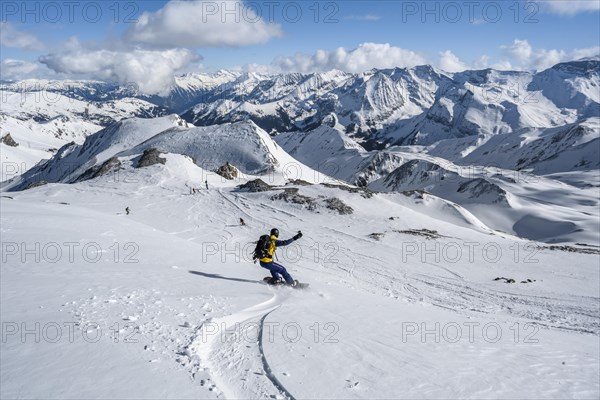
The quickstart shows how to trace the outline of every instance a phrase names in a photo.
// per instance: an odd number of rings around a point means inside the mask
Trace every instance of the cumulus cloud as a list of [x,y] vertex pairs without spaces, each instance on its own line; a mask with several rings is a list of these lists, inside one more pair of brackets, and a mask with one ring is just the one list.
[[[429,63],[423,56],[413,51],[392,46],[390,44],[364,43],[351,50],[340,48],[331,51],[319,50],[312,54],[304,54],[300,53],[293,56],[279,56],[270,65],[250,64],[243,66],[240,70],[264,73],[293,72],[307,73],[337,69],[353,73],[366,71],[375,68],[411,67]],[[491,68],[499,70],[541,70],[551,67],[557,63],[589,57],[599,57],[600,47],[585,48],[568,51],[557,49],[534,49],[527,40],[515,39],[511,44],[499,46],[505,56],[501,59],[493,59],[487,55],[483,55],[476,59],[469,62],[462,60],[451,50],[446,50],[439,53],[439,59],[433,65],[447,72],[459,72],[471,69],[480,69]]]
[[[509,59],[518,62],[516,69],[533,70],[541,70],[549,68],[558,63],[567,61],[580,59],[586,57],[598,57],[600,50],[598,46],[589,48],[575,49],[569,52],[561,49],[535,49],[525,40],[515,39],[511,45],[504,45],[500,47]],[[500,63],[511,65],[510,60],[504,60]]]
[[125,34],[126,40],[140,44],[164,47],[188,47],[192,48],[205,47],[230,46],[234,47],[264,43],[275,37],[279,37],[283,34],[279,24],[265,22],[256,12],[254,7],[244,5],[242,1],[236,0],[216,1],[172,1],[156,12],[145,12],[138,18],[138,22],[130,27]]
[[539,3],[541,9],[547,12],[562,15],[567,15],[571,16],[583,12],[595,12],[600,11],[600,2],[596,0],[564,0],[542,1],[537,0],[536,3]]
[[508,45],[502,45],[500,48],[504,50],[511,58],[514,58],[521,62],[525,64],[529,62],[531,58],[533,49],[527,40],[523,40],[515,39],[512,44]]
[[551,50],[540,49],[536,53],[533,58],[531,62],[535,69],[541,70],[549,68],[567,59],[567,53],[562,50],[551,49]]
[[40,78],[40,70],[43,66],[38,63],[28,61],[12,59],[4,59],[0,61],[0,80],[18,80],[35,77]]
[[431,64],[442,70],[449,72],[460,72],[471,69],[481,69],[490,68],[498,70],[540,70],[548,68],[558,63],[588,57],[599,57],[600,47],[585,48],[568,51],[553,49],[534,49],[527,40],[515,39],[511,44],[500,46],[504,53],[505,57],[498,59],[483,55],[469,62],[462,60],[451,49],[440,52],[437,62],[430,62],[423,56],[413,51],[385,44],[375,43],[364,43],[351,50],[341,47],[334,50],[318,50],[312,54],[299,53],[293,56],[281,56],[276,58],[269,64],[247,64],[237,69],[246,72],[269,73],[279,73],[296,72],[307,73],[325,71],[336,69],[353,73],[363,72],[374,68],[381,69],[399,67],[412,67],[418,65]]
[[375,68],[411,67],[427,63],[425,58],[415,52],[386,44],[370,43],[363,43],[351,51],[341,47],[332,51],[320,50],[311,55],[299,53],[291,57],[282,56],[275,59],[272,64],[275,69],[285,72],[313,72],[337,69],[348,72],[363,72]]
[[64,43],[60,50],[40,57],[39,61],[53,71],[78,77],[91,78],[116,82],[123,84],[135,83],[144,94],[166,94],[175,82],[175,75],[193,70],[201,57],[190,49],[200,47],[221,46],[242,46],[263,43],[274,37],[282,36],[280,25],[264,22],[252,6],[245,6],[241,0],[224,0],[219,2],[209,1],[170,1],[156,12],[145,12],[138,18],[138,22],[132,25],[116,40],[108,40],[98,43],[89,42],[82,45],[77,39],[73,38]]
[[469,69],[470,67],[459,59],[458,57],[449,50],[447,50],[440,53],[440,58],[438,63],[438,67],[443,70],[449,72],[460,72]]
[[571,54],[572,54],[573,59],[592,58],[596,58],[600,57],[600,45],[595,47],[578,49],[574,49]]
[[192,63],[199,60],[199,56],[187,49],[149,50],[134,49],[126,51],[96,50],[85,49],[80,47],[63,52],[50,54],[40,57],[40,62],[52,70],[59,73],[72,74],[90,76],[101,80],[112,81],[124,84],[135,83],[141,92],[151,95],[155,94],[162,95],[167,94],[174,83],[174,76]]
[[40,50],[44,47],[42,43],[35,35],[28,33],[19,31],[14,25],[8,22],[0,22],[0,47],[11,48],[16,48],[29,51],[35,51]]
[[490,56],[484,55],[479,58],[473,63],[472,68],[479,70],[490,68],[497,70],[506,71],[511,70],[515,70],[510,62],[505,60],[497,62],[492,63]]

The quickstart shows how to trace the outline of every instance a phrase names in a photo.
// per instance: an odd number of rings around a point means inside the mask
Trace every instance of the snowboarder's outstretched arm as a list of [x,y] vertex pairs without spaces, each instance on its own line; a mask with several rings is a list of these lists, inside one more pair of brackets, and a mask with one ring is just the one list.
[[292,243],[302,237],[302,234],[299,230],[297,234],[292,238],[287,240],[276,240],[275,242],[276,246],[286,246]]

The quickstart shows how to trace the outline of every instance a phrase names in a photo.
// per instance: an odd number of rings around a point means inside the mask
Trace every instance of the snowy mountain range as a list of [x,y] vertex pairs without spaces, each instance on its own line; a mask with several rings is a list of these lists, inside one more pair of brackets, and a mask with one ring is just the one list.
[[[229,161],[244,174],[262,175],[279,163],[270,148],[281,146],[289,160],[299,161],[302,169],[308,168],[346,183],[376,191],[397,192],[424,191],[468,210],[493,229],[532,239],[549,241],[588,242],[599,239],[591,217],[582,219],[568,212],[552,217],[542,209],[533,212],[522,203],[544,203],[545,194],[578,191],[582,207],[596,207],[600,182],[600,60],[589,59],[559,64],[537,73],[484,70],[449,74],[426,65],[407,69],[375,70],[356,75],[334,70],[326,73],[270,75],[222,71],[212,74],[190,74],[176,78],[176,85],[167,97],[146,97],[133,86],[123,87],[95,81],[29,81],[5,83],[0,87],[2,96],[2,137],[9,133],[14,140],[28,146],[10,147],[2,143],[3,161],[31,162],[20,170],[3,168],[3,179],[15,178],[3,186],[15,190],[46,182],[73,182],[118,165],[112,158],[136,155],[152,149],[189,156],[206,169],[215,169]],[[548,230],[548,235],[517,228],[533,214],[548,227],[563,227]],[[571,202],[561,195],[550,201],[568,211]],[[120,120],[132,117],[151,118],[167,115],[171,110],[181,113],[164,119]],[[32,168],[43,157],[52,159]],[[533,195],[523,188],[537,187]],[[18,179],[17,172],[29,171]]]

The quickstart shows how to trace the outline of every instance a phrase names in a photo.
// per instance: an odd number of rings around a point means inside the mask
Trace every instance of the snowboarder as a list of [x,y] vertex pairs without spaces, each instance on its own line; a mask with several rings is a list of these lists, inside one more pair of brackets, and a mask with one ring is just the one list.
[[287,285],[294,287],[299,283],[294,280],[283,266],[273,261],[273,257],[277,246],[284,246],[288,245],[302,237],[302,233],[299,231],[293,238],[286,240],[278,240],[279,235],[279,231],[277,228],[273,228],[270,232],[270,236],[264,246],[262,254],[257,254],[260,246],[262,245],[260,240],[254,255],[257,257],[261,266],[262,267],[270,271],[274,282],[284,279]]

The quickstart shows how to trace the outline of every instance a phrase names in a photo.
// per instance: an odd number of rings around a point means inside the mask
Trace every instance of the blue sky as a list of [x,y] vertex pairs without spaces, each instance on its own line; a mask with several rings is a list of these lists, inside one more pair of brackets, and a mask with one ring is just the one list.
[[[304,72],[334,68],[357,72],[375,67],[384,68],[393,65],[404,67],[427,63],[451,72],[469,68],[542,69],[560,61],[597,54],[600,34],[599,18],[600,0],[562,1],[333,1],[230,1],[221,1],[119,1],[33,2],[5,1],[0,4],[2,75],[7,79],[48,74],[60,77],[91,77],[120,80],[127,78],[140,60],[165,64],[159,73],[176,73],[194,71],[211,71],[222,68],[276,72],[296,70]],[[100,64],[95,71],[94,63]]]

